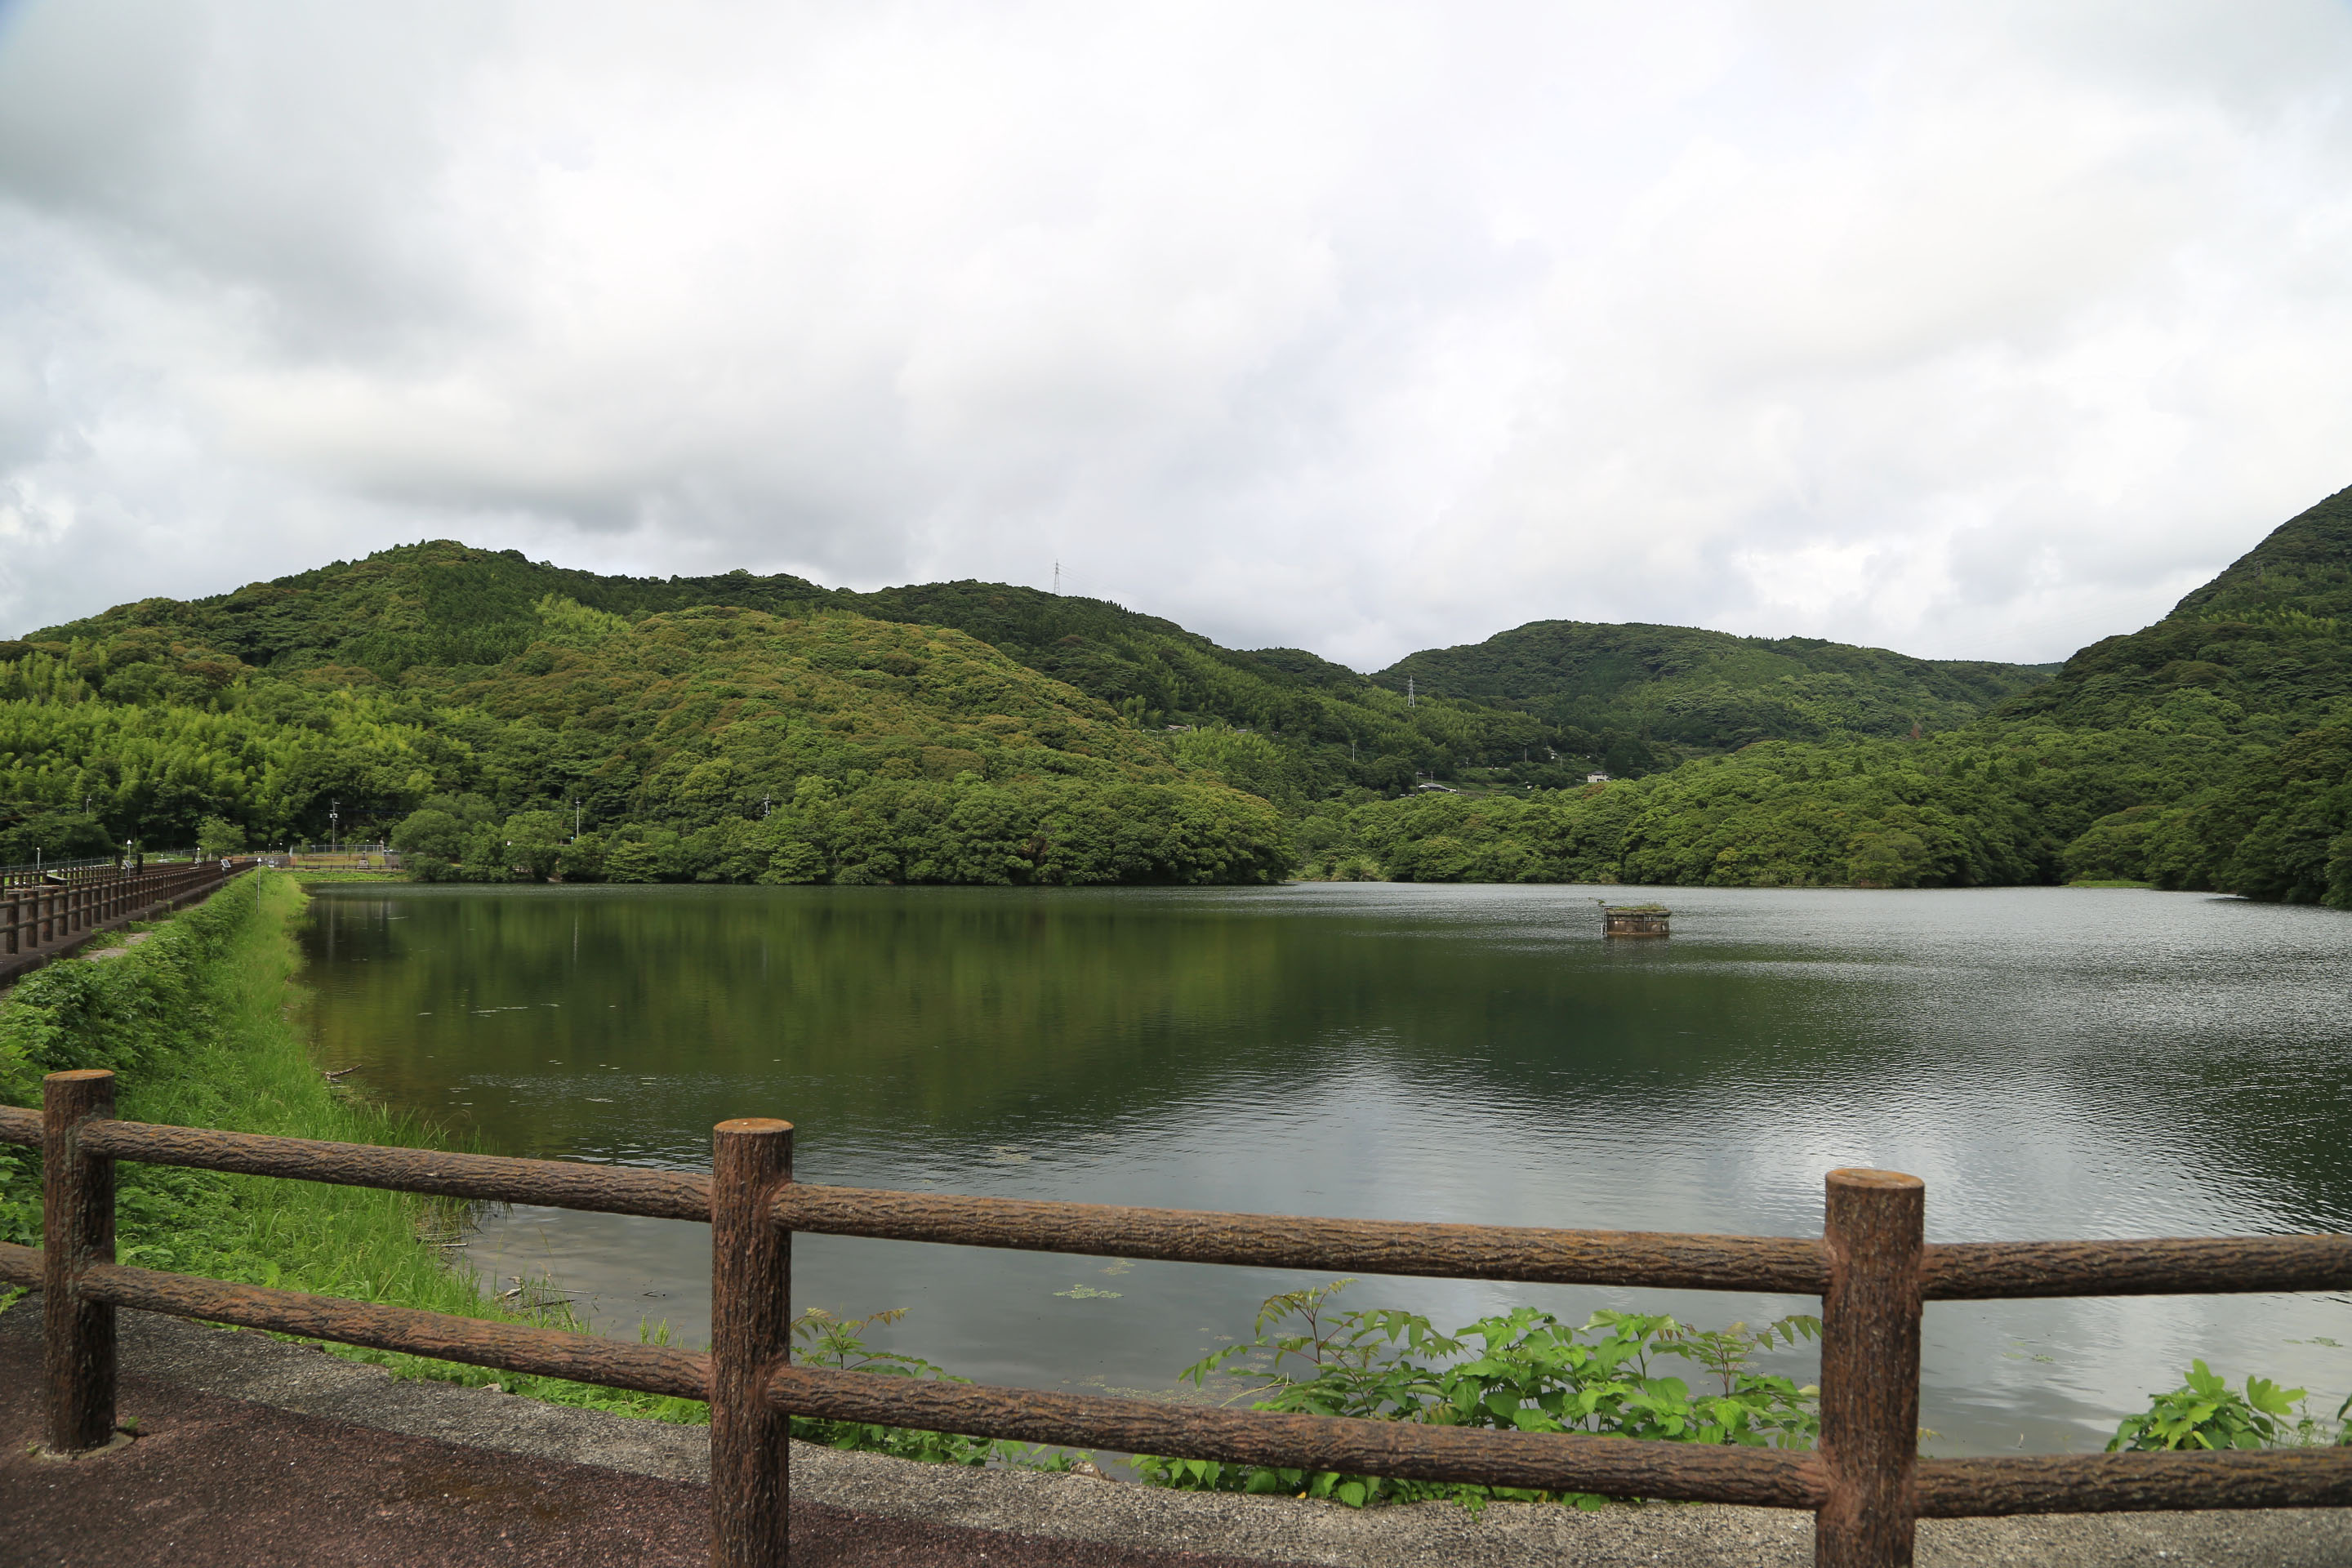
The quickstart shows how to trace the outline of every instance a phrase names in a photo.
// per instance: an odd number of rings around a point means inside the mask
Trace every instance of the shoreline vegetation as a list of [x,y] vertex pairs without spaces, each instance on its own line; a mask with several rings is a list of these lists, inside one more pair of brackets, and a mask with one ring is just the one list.
[[[325,1079],[292,1016],[299,1004],[293,926],[307,902],[295,877],[257,870],[197,906],[145,927],[151,937],[117,959],[50,963],[0,995],[0,1095],[12,1104],[38,1105],[44,1072],[105,1067],[119,1073],[118,1113],[128,1119],[344,1142],[431,1147],[436,1130],[389,1111]],[[446,1267],[441,1247],[462,1233],[465,1205],[384,1192],[122,1162],[117,1171],[118,1259],[127,1264],[475,1317],[562,1325],[549,1314],[504,1310],[471,1277]],[[692,1402],[489,1371],[346,1345],[331,1352],[410,1376],[426,1376],[627,1414],[693,1420]],[[37,1152],[11,1145],[0,1150],[0,1239],[39,1245],[40,1201]]]
[[[1269,1298],[1251,1334],[1181,1373],[1196,1389],[1263,1409],[1528,1430],[1609,1433],[1636,1438],[1806,1448],[1818,1436],[1817,1390],[1757,1366],[1759,1357],[1801,1346],[1820,1331],[1809,1316],[1706,1331],[1662,1316],[1604,1310],[1578,1325],[1522,1307],[1443,1333],[1420,1314],[1338,1302],[1354,1281],[1339,1280]],[[119,959],[51,964],[0,996],[0,1090],[11,1103],[37,1103],[42,1072],[105,1066],[121,1074],[120,1112],[130,1118],[340,1141],[432,1146],[437,1130],[394,1115],[323,1078],[297,1024],[295,925],[307,905],[300,877],[260,870],[171,920]],[[522,1292],[546,1307],[514,1310],[449,1265],[444,1249],[464,1233],[467,1206],[392,1194],[125,1163],[118,1172],[118,1256],[126,1263],[477,1317],[576,1328],[555,1288]],[[2330,1419],[2310,1413],[2306,1394],[2252,1375],[2236,1390],[2198,1361],[2184,1384],[2123,1422],[2110,1448],[2257,1447],[2352,1441],[2351,1399]],[[1356,1506],[1444,1499],[1475,1509],[1497,1499],[1599,1507],[1607,1500],[1138,1456],[1129,1468],[1146,1484],[1194,1489],[1308,1496]],[[708,1421],[703,1405],[343,1346],[325,1348],[390,1371],[676,1423]],[[795,1418],[793,1435],[810,1441],[929,1461],[1072,1469],[1087,1456],[955,1436]],[[811,1309],[795,1321],[796,1358],[814,1363],[916,1377],[952,1375],[923,1358],[868,1342],[906,1315],[894,1310],[849,1320]],[[40,1215],[37,1153],[0,1148],[0,1238],[37,1246]]]

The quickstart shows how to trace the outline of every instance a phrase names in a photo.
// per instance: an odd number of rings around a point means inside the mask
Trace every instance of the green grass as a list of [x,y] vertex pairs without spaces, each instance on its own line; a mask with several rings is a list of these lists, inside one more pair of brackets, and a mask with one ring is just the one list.
[[[55,964],[22,984],[0,1007],[0,1077],[17,1103],[35,1103],[40,1070],[103,1065],[118,1068],[118,1114],[127,1119],[363,1143],[441,1146],[439,1130],[354,1096],[325,1080],[292,1016],[300,1003],[294,929],[308,902],[296,877],[261,871],[158,929],[149,942],[106,964]],[[454,1235],[465,1217],[464,1205],[368,1189],[123,1163],[118,1169],[119,1258],[125,1263],[476,1318],[574,1328],[572,1321],[504,1310],[467,1275],[450,1269],[427,1237]],[[708,1420],[703,1404],[333,1344],[334,1354],[386,1366],[397,1375],[488,1385],[545,1400],[677,1421]],[[30,1241],[38,1218],[37,1167],[25,1150],[0,1168],[0,1235]],[[645,1337],[659,1341],[667,1331],[648,1324]]]

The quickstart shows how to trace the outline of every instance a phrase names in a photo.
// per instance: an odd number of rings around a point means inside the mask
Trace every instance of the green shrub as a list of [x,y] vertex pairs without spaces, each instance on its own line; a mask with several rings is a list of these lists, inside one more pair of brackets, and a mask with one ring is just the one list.
[[[2194,1361],[2181,1387],[2155,1394],[2147,1410],[2124,1419],[2107,1447],[2108,1451],[2230,1450],[2305,1445],[2323,1440],[2319,1421],[2297,1410],[2308,1392],[2302,1388],[2284,1389],[2270,1380],[2249,1374],[2242,1393],[2234,1391],[2200,1359]],[[2352,1440],[2352,1429],[2346,1429],[2336,1441]]]
[[[1792,1316],[1757,1330],[1695,1331],[1666,1316],[1601,1311],[1577,1327],[1527,1307],[1479,1320],[1448,1335],[1436,1332],[1427,1318],[1391,1308],[1332,1312],[1329,1300],[1351,1280],[1269,1297],[1262,1306],[1252,1340],[1218,1351],[1182,1374],[1203,1387],[1213,1376],[1237,1376],[1251,1384],[1235,1396],[1262,1410],[1527,1432],[1589,1433],[1661,1440],[1794,1448],[1811,1447],[1818,1435],[1817,1390],[1752,1368],[1758,1352],[1818,1337],[1818,1319]],[[1352,1506],[1445,1498],[1475,1507],[1493,1500],[1563,1501],[1598,1508],[1598,1497],[1145,1456],[1135,1464],[1148,1482],[1179,1489],[1323,1497]],[[1664,1356],[1691,1363],[1714,1379],[1719,1392],[1694,1392],[1688,1381],[1654,1371],[1652,1360]]]

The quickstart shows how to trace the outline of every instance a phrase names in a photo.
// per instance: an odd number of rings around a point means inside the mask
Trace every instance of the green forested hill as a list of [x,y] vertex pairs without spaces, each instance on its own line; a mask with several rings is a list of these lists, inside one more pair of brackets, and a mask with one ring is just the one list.
[[[499,666],[542,637],[536,606],[551,595],[629,619],[692,607],[731,606],[790,616],[835,608],[901,624],[955,627],[1118,710],[1135,728],[1179,732],[1191,758],[1292,809],[1360,789],[1397,795],[1423,776],[1507,787],[1567,785],[1598,765],[1629,775],[1756,740],[1904,732],[1958,724],[2037,675],[2013,666],[1942,664],[1802,638],[1771,643],[1687,629],[1538,624],[1473,647],[1421,654],[1372,679],[1300,649],[1229,650],[1171,622],[1097,600],[972,580],[858,593],[745,572],[665,579],[600,576],[443,541],[394,549],[193,602],[147,600],[36,634],[25,643],[58,650],[78,639],[144,658],[158,694],[201,702],[203,683],[247,668],[398,682],[411,671]],[[1435,689],[1407,700],[1402,676],[1423,667]]]
[[[401,547],[194,601],[150,599],[120,605],[94,616],[31,634],[25,644],[87,642],[134,647],[184,645],[279,674],[324,667],[348,668],[392,680],[412,667],[491,665],[522,652],[541,634],[536,605],[551,594],[604,611],[630,616],[714,604],[782,611],[827,596],[817,585],[790,575],[758,577],[743,571],[714,577],[653,579],[606,576],[527,561],[520,552],[478,550],[448,541]],[[0,658],[11,657],[11,645],[0,641]]]
[[494,664],[425,665],[387,658],[396,679],[341,658],[375,632],[362,620],[334,644],[299,616],[291,654],[245,639],[238,649],[270,659],[262,668],[182,636],[160,605],[110,634],[32,639],[0,665],[0,799],[15,805],[0,829],[0,858],[89,851],[126,837],[170,845],[240,830],[257,843],[320,835],[325,805],[340,800],[346,835],[365,835],[419,819],[420,847],[483,875],[553,868],[576,811],[591,831],[560,853],[569,875],[787,880],[1257,880],[1287,865],[1279,821],[1270,805],[1182,763],[1168,741],[1143,734],[1106,706],[952,629],[904,626],[829,608],[793,617],[728,606],[694,606],[633,619],[550,594],[519,630],[510,616],[488,624],[514,653]]
[[[862,593],[824,589],[798,577],[739,573],[662,579],[604,576],[528,562],[520,554],[433,541],[194,601],[144,600],[0,646],[0,659],[79,642],[132,653],[158,667],[156,693],[201,702],[201,683],[248,667],[277,673],[325,672],[396,681],[411,671],[495,666],[523,652],[542,636],[536,605],[550,595],[627,619],[692,607],[730,606],[790,616],[845,609],[877,620],[961,629],[1031,668],[1117,708],[1136,729],[1223,731],[1184,742],[1262,793],[1294,803],[1353,786],[1394,792],[1410,788],[1416,774],[1523,763],[1533,772],[1556,738],[1533,716],[1470,701],[1409,702],[1353,671],[1298,650],[1232,651],[1171,623],[1106,603],[1004,584],[962,582]],[[1542,766],[1546,782],[1570,776],[1566,763]],[[198,663],[194,685],[175,674]]]
[[2077,728],[2191,721],[2210,715],[2230,729],[2268,740],[2344,717],[2352,689],[2352,489],[2329,498],[2279,527],[2214,580],[2187,595],[2165,619],[2139,631],[2095,642],[2069,659],[2055,680],[2015,704],[2011,711]]
[[997,584],[958,582],[836,595],[837,601],[880,618],[958,627],[1024,663],[1111,704],[1145,730],[1187,727],[1180,746],[1189,757],[1290,808],[1356,789],[1391,794],[1410,790],[1419,774],[1450,778],[1470,769],[1506,768],[1516,782],[1564,783],[1575,759],[1552,759],[1563,738],[1534,716],[1481,702],[1449,700],[1412,702],[1349,668],[1298,649],[1229,650],[1171,622],[1100,601]]
[[1319,874],[1759,885],[1948,886],[2039,880],[2119,879],[2352,908],[2352,489],[2291,519],[2155,626],[2082,649],[2053,677],[1947,733],[1817,743],[1767,742],[1691,762],[1651,779],[1518,801],[1450,799],[1320,810],[1295,830],[1303,854]]
[[1902,735],[1951,729],[1972,721],[2000,700],[2049,679],[2047,668],[1995,663],[1919,659],[1885,650],[1801,637],[1766,639],[1678,626],[1540,621],[1498,634],[1481,643],[1415,653],[1374,678],[1400,689],[1410,676],[1420,689],[1522,707],[1560,729],[1599,736],[1622,773],[1645,770],[1657,745],[1701,753],[1729,751],[1760,741]]
[[[2028,667],[1931,661],[1805,639],[1755,640],[1682,628],[1537,623],[1469,647],[1428,651],[1370,679],[1299,650],[1237,651],[1114,605],[975,582],[849,594],[789,576],[631,579],[577,573],[446,542],[409,547],[192,603],[150,600],[0,647],[0,859],[190,837],[202,819],[265,841],[321,833],[328,802],[341,800],[347,831],[405,821],[447,860],[494,876],[517,865],[581,876],[925,881],[1261,879],[1295,861],[1315,876],[1784,885],[1937,886],[2100,878],[2352,905],[2352,491],[2294,518],[2155,626],[2085,647],[2048,680]],[[1476,783],[1469,794],[1412,796],[1415,773]],[[1642,778],[1558,788],[1602,758]],[[1394,687],[1407,675],[1440,689],[1412,703]]]

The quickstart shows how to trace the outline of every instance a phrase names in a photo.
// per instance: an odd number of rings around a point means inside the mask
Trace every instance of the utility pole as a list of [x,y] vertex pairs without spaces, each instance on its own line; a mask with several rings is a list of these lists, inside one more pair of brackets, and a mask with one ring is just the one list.
[[769,795],[763,795],[763,820],[772,815],[772,797]]
[[1056,560],[1054,564],[1054,596],[1060,596],[1061,563]]
[[336,853],[339,841],[339,799],[331,798],[331,837],[330,854]]
[[1409,710],[1417,707],[1417,700],[1413,678],[1408,677],[1408,704]]
[[575,811],[575,823],[574,840],[580,836],[582,813],[580,802],[575,799],[573,803]]

